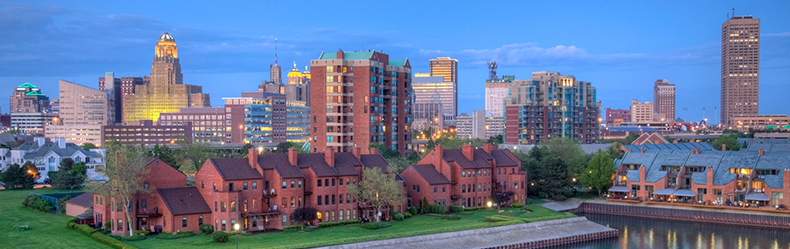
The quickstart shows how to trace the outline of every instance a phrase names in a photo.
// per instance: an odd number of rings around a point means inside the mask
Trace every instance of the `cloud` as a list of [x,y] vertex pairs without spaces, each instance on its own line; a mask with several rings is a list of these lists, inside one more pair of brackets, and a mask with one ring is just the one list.
[[786,32],[782,33],[773,33],[761,34],[762,37],[790,37],[790,32]]

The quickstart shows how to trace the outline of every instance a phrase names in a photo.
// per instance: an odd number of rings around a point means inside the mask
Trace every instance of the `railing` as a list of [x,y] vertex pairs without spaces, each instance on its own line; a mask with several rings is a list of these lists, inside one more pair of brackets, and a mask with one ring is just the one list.
[[614,185],[617,186],[627,186],[627,182],[625,181],[616,181]]
[[274,189],[269,190],[271,191],[264,191],[263,194],[263,198],[269,198],[276,197],[277,195],[277,194],[274,190]]

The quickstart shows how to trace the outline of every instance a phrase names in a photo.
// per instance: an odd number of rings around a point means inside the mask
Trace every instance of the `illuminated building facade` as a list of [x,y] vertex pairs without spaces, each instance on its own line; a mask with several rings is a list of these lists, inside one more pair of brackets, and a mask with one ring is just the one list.
[[311,61],[311,72],[315,77],[311,79],[311,143],[313,152],[320,152],[329,147],[340,152],[348,152],[356,145],[367,151],[370,144],[378,143],[403,153],[411,149],[411,133],[409,127],[412,122],[411,109],[413,96],[411,78],[411,67],[408,59],[391,60],[387,54],[375,51],[345,52],[341,50],[335,53],[322,53],[319,59]]
[[664,116],[665,120],[668,122],[674,122],[675,118],[675,85],[669,83],[667,79],[657,80],[654,84],[654,97],[653,101],[654,105],[654,112]]
[[60,93],[59,102],[60,108],[59,119],[56,125],[47,125],[45,128],[45,137],[50,138],[63,138],[68,142],[80,145],[86,143],[92,143],[101,146],[101,126],[114,123],[115,117],[114,95],[112,90],[104,91],[94,89],[63,80],[59,80],[59,87]]
[[504,76],[500,79],[492,80],[487,80],[485,84],[485,110],[487,115],[492,116],[504,116],[504,104],[503,100],[508,96],[508,92],[512,82],[515,78],[515,76]]
[[580,141],[582,143],[596,143],[600,136],[600,104],[596,98],[597,94],[596,89],[590,82],[578,81],[572,75],[562,75],[558,72],[548,71],[534,72],[532,78],[528,80],[516,80],[512,82],[508,96],[504,101],[506,105],[505,128],[505,139],[507,144],[535,144],[559,137],[565,137]]
[[241,115],[231,115],[232,117],[241,116],[242,118],[243,129],[239,132],[243,135],[244,143],[251,143],[255,144],[264,143],[277,143],[287,141],[301,143],[307,142],[310,134],[309,129],[309,121],[310,109],[304,102],[287,100],[285,96],[281,94],[262,94],[258,96],[253,96],[259,93],[243,93],[242,97],[230,98],[223,98],[225,102],[226,111],[241,110]]
[[[226,108],[220,107],[196,107],[194,108],[181,108],[179,112],[165,113],[161,113],[159,123],[167,126],[192,124],[192,137],[194,142],[207,143],[231,143],[234,137],[230,137],[233,133],[230,113],[226,114]],[[241,129],[237,128],[237,134],[242,134]]]
[[179,126],[178,124],[170,125],[165,125],[157,124],[150,120],[142,120],[137,124],[125,124],[109,125],[101,127],[101,144],[114,140],[126,145],[136,145],[143,144],[147,145],[164,144],[173,144],[179,139],[192,140],[192,129],[191,122],[182,122]]
[[738,115],[733,117],[733,123],[732,127],[742,132],[748,132],[751,130],[783,130],[785,131],[790,130],[790,118],[786,115]]
[[760,39],[760,20],[749,16],[733,16],[722,24],[721,81],[721,122],[727,126],[734,128],[733,117],[740,115],[757,115],[759,110],[759,61]]
[[126,95],[124,102],[123,115],[123,122],[136,122],[140,120],[158,120],[160,113],[167,112],[176,112],[185,107],[206,107],[210,106],[209,95],[202,93],[202,87],[198,86],[183,84],[183,79],[175,41],[168,33],[164,33],[158,40],[155,49],[155,55],[149,85],[136,85],[135,91],[133,95]]
[[419,77],[415,76],[413,79],[412,85],[414,92],[414,104],[423,104],[440,103],[442,106],[442,117],[449,117],[444,120],[451,119],[457,115],[457,82],[448,81],[443,77],[439,76]]
[[50,108],[50,99],[42,93],[40,89],[29,83],[25,83],[16,87],[10,99],[10,113],[25,113],[44,112],[48,112]]
[[445,82],[452,82],[457,83],[458,81],[457,77],[458,69],[458,62],[456,59],[452,59],[448,57],[437,57],[439,58],[429,60],[430,66],[430,72],[431,76],[438,76],[443,77]]
[[[113,72],[106,72],[105,77],[99,78],[99,90],[104,91],[113,90],[113,94],[114,96],[113,101],[115,108],[116,117],[114,123],[119,123],[123,122],[123,104],[126,96],[134,94],[136,85],[149,85],[151,79],[147,76],[141,77],[127,77],[115,78]],[[107,84],[107,82],[112,82],[111,84]]]

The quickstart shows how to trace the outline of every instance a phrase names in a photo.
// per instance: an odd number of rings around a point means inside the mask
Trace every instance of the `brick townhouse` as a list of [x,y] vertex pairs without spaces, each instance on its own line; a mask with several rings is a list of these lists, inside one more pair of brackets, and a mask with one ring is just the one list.
[[[211,220],[211,211],[195,186],[187,186],[186,175],[159,159],[144,158],[147,171],[144,176],[143,184],[144,192],[134,195],[130,204],[127,208],[134,221],[133,230],[141,230],[174,232],[186,230],[199,231],[199,226],[205,220]],[[110,221],[112,225],[107,228],[112,230],[112,235],[121,235],[128,234],[128,220],[123,208],[121,201],[109,199],[99,194],[99,190],[93,197],[94,220],[97,226],[103,226],[105,222]],[[105,185],[100,188],[110,187]]]
[[[356,184],[361,177],[364,168],[376,167],[395,177],[403,189],[406,185],[401,177],[386,171],[388,162],[373,149],[371,154],[361,155],[361,148],[357,147],[350,152],[334,152],[333,148],[328,148],[322,153],[297,154],[296,149],[291,149],[285,154],[265,154],[259,155],[257,150],[251,148],[247,158],[229,159],[209,159],[196,175],[196,186],[212,209],[216,230],[230,231],[237,222],[247,231],[280,230],[284,227],[296,224],[290,219],[290,215],[297,207],[308,206],[316,208],[320,214],[318,222],[339,222],[373,216],[375,212],[370,206],[353,199],[345,187],[351,184]],[[405,210],[405,202],[392,205],[393,211],[401,212]],[[389,216],[389,209],[381,211],[385,219]]]
[[504,193],[512,197],[507,204],[524,203],[526,199],[526,171],[521,169],[521,162],[510,151],[502,149],[494,149],[493,145],[487,144],[480,148],[475,148],[468,144],[459,149],[445,149],[439,144],[416,164],[409,167],[401,174],[407,184],[407,191],[412,201],[411,205],[421,206],[424,197],[432,204],[438,203],[448,205],[461,205],[467,207],[473,207],[486,206],[494,193]]

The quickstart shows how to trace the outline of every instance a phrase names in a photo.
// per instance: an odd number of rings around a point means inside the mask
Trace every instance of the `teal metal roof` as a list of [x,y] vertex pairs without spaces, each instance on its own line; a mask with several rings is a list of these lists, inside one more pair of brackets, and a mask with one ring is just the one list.
[[[373,53],[373,51],[362,51],[360,52],[344,52],[344,60],[363,60],[370,59]],[[322,60],[338,59],[337,57],[337,53],[330,53],[322,52],[322,53],[319,59]]]
[[26,83],[23,84],[18,86],[19,87],[30,88],[34,88],[37,87],[31,84],[26,82]]
[[32,91],[25,94],[28,95],[32,95],[45,96],[45,95],[37,91]]
[[389,65],[391,65],[401,67],[405,65],[406,61],[406,59],[397,59],[393,60],[389,60]]

